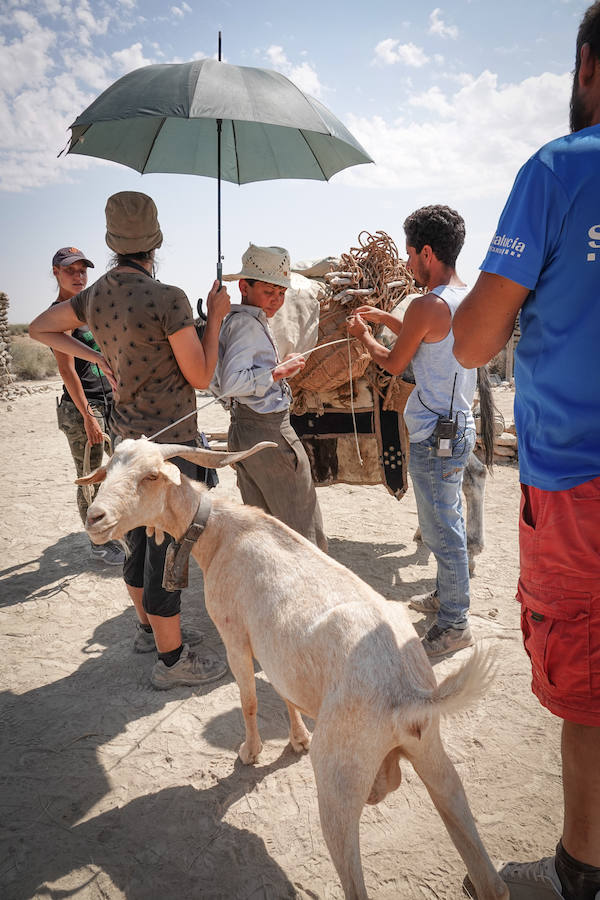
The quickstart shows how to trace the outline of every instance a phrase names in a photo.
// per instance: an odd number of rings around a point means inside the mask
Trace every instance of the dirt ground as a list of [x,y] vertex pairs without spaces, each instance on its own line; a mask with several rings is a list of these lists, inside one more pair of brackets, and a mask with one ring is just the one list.
[[[55,422],[56,387],[0,404],[0,516],[1,697],[0,702],[0,896],[5,900],[76,897],[80,900],[197,900],[277,900],[282,897],[339,900],[343,895],[321,835],[313,776],[308,756],[297,757],[287,743],[286,708],[257,667],[260,729],[265,746],[259,765],[245,768],[236,757],[244,731],[236,685],[231,676],[198,690],[183,688],[158,693],[148,681],[155,654],[133,654],[134,613],[117,570],[91,561],[76,509],[73,467],[66,441]],[[559,835],[562,812],[558,722],[531,696],[528,660],[521,646],[515,590],[517,575],[518,470],[514,464],[498,466],[487,488],[485,549],[472,582],[472,627],[478,639],[492,642],[498,653],[498,676],[483,702],[443,723],[445,745],[462,778],[483,840],[494,861],[535,858],[552,851]],[[361,843],[367,890],[372,900],[460,898],[464,866],[415,772],[405,763],[402,786],[377,807],[365,807],[361,822]],[[433,588],[434,565],[426,550],[412,541],[417,519],[412,491],[399,503],[382,488],[338,486],[319,489],[331,555],[349,567],[395,604]],[[204,608],[201,574],[194,565],[189,589],[184,592],[183,618],[205,630],[205,644],[222,654],[223,646]],[[209,431],[226,430],[227,414],[214,403],[199,412],[200,426]],[[509,422],[512,417],[512,392],[496,388],[495,396]],[[217,490],[237,497],[233,471],[226,470]],[[438,676],[457,665],[456,657],[437,664]],[[424,617],[409,612],[419,629]]]

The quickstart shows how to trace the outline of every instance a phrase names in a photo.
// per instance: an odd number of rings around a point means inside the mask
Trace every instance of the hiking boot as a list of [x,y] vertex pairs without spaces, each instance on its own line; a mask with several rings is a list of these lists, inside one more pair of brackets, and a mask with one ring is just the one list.
[[431,593],[411,599],[408,604],[409,608],[427,614],[437,614],[440,608],[440,602],[437,589]]
[[554,857],[549,857],[527,863],[519,863],[511,862],[505,863],[499,871],[499,875],[509,887],[511,900],[556,900],[556,898],[563,898],[562,886],[556,871]]
[[97,561],[100,561],[108,565],[122,566],[125,559],[125,552],[117,542],[110,541],[103,545],[98,545],[90,542],[91,546],[90,553],[91,558]]
[[177,686],[199,686],[222,678],[226,673],[228,668],[226,663],[213,656],[205,655],[201,657],[191,650],[188,645],[184,645],[180,658],[176,664],[168,668],[160,658],[152,669],[151,682],[158,689],[165,690]]
[[[147,632],[139,622],[136,625],[136,632],[133,642],[133,652],[144,653],[157,650],[153,632]],[[181,626],[182,643],[192,646],[199,645],[203,639],[203,635],[201,631],[191,626],[183,625]]]
[[451,628],[442,629],[435,623],[426,634],[421,643],[428,657],[435,657],[444,655],[473,645],[474,642],[469,626],[463,630]]

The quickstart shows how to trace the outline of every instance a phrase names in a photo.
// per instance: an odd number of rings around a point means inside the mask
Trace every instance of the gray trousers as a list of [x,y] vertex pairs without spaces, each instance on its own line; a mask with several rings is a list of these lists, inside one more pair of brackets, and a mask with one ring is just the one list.
[[230,451],[244,450],[261,441],[274,441],[278,447],[266,449],[236,464],[238,486],[245,504],[256,506],[277,518],[324,550],[327,551],[327,540],[323,530],[323,521],[311,473],[310,464],[303,446],[290,423],[289,411],[274,413],[257,413],[241,403],[234,403],[231,413],[231,422],[228,434],[228,446]]

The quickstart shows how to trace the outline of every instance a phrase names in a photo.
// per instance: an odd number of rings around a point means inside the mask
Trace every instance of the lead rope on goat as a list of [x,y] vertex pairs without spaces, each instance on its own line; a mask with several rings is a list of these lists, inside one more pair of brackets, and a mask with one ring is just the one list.
[[[206,403],[170,424],[146,439],[151,441],[156,439],[156,438],[172,428],[216,402],[222,400],[227,399],[226,395],[219,395],[214,397]],[[290,362],[296,359],[303,358],[318,350],[331,346],[349,341],[349,335],[348,338],[338,339],[315,347],[301,353],[296,354],[285,362]],[[271,375],[274,370],[280,363],[258,376],[257,381],[266,376]]]

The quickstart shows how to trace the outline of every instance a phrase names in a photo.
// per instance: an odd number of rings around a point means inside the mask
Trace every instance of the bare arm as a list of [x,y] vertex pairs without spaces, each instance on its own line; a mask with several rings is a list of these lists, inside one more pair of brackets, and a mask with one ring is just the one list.
[[29,327],[29,335],[34,339],[68,356],[81,358],[98,365],[107,377],[114,390],[116,385],[112,371],[104,357],[99,353],[73,338],[70,333],[74,329],[86,324],[78,319],[69,300],[56,304],[43,312],[33,320]]
[[[361,341],[375,362],[391,374],[398,375],[405,371],[422,341],[439,327],[440,311],[443,316],[448,316],[448,329],[450,320],[448,308],[445,303],[432,295],[427,295],[412,302],[406,311],[397,339],[393,347],[389,350],[377,342],[360,315],[356,314],[349,318],[348,327],[349,333]],[[443,303],[443,308],[438,305]]]
[[517,314],[528,296],[530,290],[511,280],[499,275],[482,272],[474,286],[459,306],[453,318],[454,344],[454,354],[459,363],[467,368],[475,368],[484,365],[504,347],[512,332]]
[[353,313],[359,315],[364,321],[371,322],[377,325],[381,325],[386,327],[395,334],[399,335],[402,329],[402,320],[386,312],[375,307],[365,305],[356,309]]
[[54,351],[60,374],[71,398],[82,416],[87,437],[90,444],[98,444],[103,442],[103,435],[102,430],[95,416],[89,411],[88,400],[85,394],[79,377],[75,369],[74,358],[59,351]]
[[219,288],[218,281],[215,281],[207,299],[207,311],[208,317],[202,340],[199,339],[195,327],[186,326],[168,337],[169,341],[179,367],[186,380],[193,388],[206,389],[210,382],[218,359],[218,342],[220,329],[223,319],[230,309],[229,296],[225,287]]

